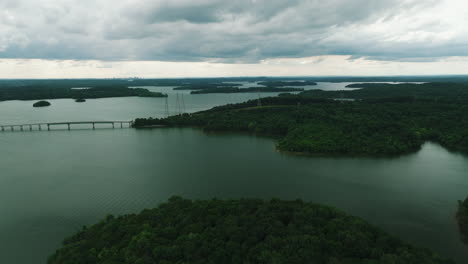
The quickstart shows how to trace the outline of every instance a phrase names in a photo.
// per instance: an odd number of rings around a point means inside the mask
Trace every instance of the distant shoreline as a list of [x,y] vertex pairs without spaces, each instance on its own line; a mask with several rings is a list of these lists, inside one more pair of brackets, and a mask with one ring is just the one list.
[[98,86],[87,89],[77,89],[60,87],[48,86],[43,87],[34,85],[17,87],[13,87],[1,88],[0,84],[0,101],[23,100],[21,101],[36,100],[69,99],[93,99],[119,97],[167,97],[167,95],[159,92],[152,92],[147,89],[141,88],[131,88],[120,86]]

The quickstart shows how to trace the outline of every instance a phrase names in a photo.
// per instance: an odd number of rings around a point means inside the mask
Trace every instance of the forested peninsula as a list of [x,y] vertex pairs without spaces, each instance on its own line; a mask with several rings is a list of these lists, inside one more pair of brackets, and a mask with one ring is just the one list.
[[71,98],[72,99],[90,99],[116,97],[130,97],[134,96],[143,97],[167,97],[167,95],[159,92],[152,92],[147,89],[141,88],[129,88],[126,86],[101,86],[77,88],[73,88],[57,86],[42,85],[26,85],[24,86],[4,87],[0,89],[0,101],[15,100],[34,100],[57,99]]
[[[282,151],[298,153],[328,155],[368,155],[372,156],[385,155],[397,155],[417,151],[425,141],[436,142],[451,150],[468,153],[468,84],[452,83],[430,83],[426,84],[377,84],[357,90],[345,91],[324,91],[316,90],[306,91],[297,95],[286,94],[282,96],[265,98],[261,99],[261,107],[256,99],[243,103],[223,106],[196,113],[173,116],[163,119],[152,118],[135,120],[135,128],[155,125],[200,127],[208,131],[239,131],[271,136],[278,139],[277,148]],[[355,101],[341,101],[345,98]]]
[[162,264],[183,263],[203,264],[210,263],[236,264],[247,263],[277,263],[300,264],[308,263],[325,264],[379,264],[388,263],[411,264],[418,263],[431,264],[454,263],[453,261],[442,259],[431,251],[412,246],[388,234],[359,218],[351,216],[330,207],[301,201],[283,201],[275,199],[268,201],[256,199],[226,200],[188,200],[173,196],[169,201],[154,209],[143,211],[139,214],[133,214],[116,217],[108,216],[97,224],[83,230],[64,240],[63,247],[55,252],[48,260],[48,264],[95,264],[99,263],[118,264],[143,264],[158,263]]

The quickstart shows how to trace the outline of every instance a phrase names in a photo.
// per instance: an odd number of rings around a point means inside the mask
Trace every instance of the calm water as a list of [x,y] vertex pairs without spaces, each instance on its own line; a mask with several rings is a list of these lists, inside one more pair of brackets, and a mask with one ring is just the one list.
[[[61,240],[83,226],[94,223],[109,213],[118,214],[137,212],[144,208],[153,207],[175,194],[190,198],[231,198],[248,197],[293,199],[297,198],[332,205],[359,216],[410,242],[431,248],[445,256],[454,258],[460,263],[468,263],[468,250],[460,241],[454,217],[456,201],[468,195],[468,158],[445,150],[434,144],[426,144],[420,152],[391,159],[353,158],[317,158],[288,156],[276,152],[272,139],[232,134],[206,134],[198,130],[186,129],[164,129],[144,130],[122,129],[102,129],[93,131],[87,130],[0,133],[0,263],[30,264],[45,263],[46,258],[60,245]],[[0,102],[0,123],[39,121],[121,119],[131,119],[138,116],[163,115],[164,99],[154,98],[118,98],[112,99],[91,100],[83,104],[77,104],[70,100],[52,100],[52,108],[33,109],[30,102]],[[258,96],[254,95],[192,96],[186,95],[185,100],[188,111],[204,109],[233,100],[244,100],[243,96]]]
[[[163,117],[165,113],[166,98],[148,98],[126,97],[124,98],[89,99],[84,103],[76,103],[71,99],[67,99],[47,100],[52,103],[52,107],[38,108],[32,108],[32,104],[36,101],[10,101],[0,102],[0,124],[19,124],[41,122],[72,121],[109,120],[132,120],[139,117]],[[213,94],[191,95],[189,91],[175,91],[170,87],[144,87],[150,90],[169,94],[168,95],[169,114],[177,114],[180,110],[184,108],[186,112],[194,112],[208,109],[217,106],[232,103],[238,103],[262,97],[275,96],[279,93],[255,93],[233,94]],[[316,86],[304,87],[306,89],[339,90],[344,90],[349,83],[320,83]]]

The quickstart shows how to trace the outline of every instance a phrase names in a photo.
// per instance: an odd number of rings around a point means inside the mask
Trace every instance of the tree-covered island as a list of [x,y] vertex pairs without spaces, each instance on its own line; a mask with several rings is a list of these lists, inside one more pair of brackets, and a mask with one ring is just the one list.
[[154,209],[145,210],[138,214],[133,214],[116,217],[110,215],[95,225],[83,229],[63,242],[63,247],[57,250],[48,260],[48,264],[171,264],[182,263],[205,264],[281,263],[294,264],[314,263],[320,264],[451,264],[453,261],[443,259],[431,251],[410,245],[359,218],[351,216],[331,207],[300,201],[283,201],[275,199],[267,201],[256,199],[226,200],[188,200],[173,196],[169,201]]
[[51,105],[51,103],[47,101],[39,101],[35,103],[34,102],[33,107],[46,107]]
[[[222,106],[192,114],[178,115],[163,119],[137,119],[134,124],[136,128],[154,125],[199,127],[209,131],[237,131],[272,136],[278,139],[277,148],[282,151],[299,153],[329,155],[396,155],[417,151],[425,141],[436,142],[449,149],[468,153],[468,85],[452,83],[431,83],[427,84],[400,84],[394,85],[378,84],[357,90],[345,91],[330,91],[310,90],[297,95],[285,94],[281,96],[261,99],[261,107],[255,99],[244,103]],[[341,98],[350,98],[356,101],[336,101]]]

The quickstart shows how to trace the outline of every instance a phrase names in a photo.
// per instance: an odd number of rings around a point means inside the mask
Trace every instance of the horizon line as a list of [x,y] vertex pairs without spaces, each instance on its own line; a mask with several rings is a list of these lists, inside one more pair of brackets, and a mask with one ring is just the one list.
[[5,80],[113,80],[111,79],[120,80],[125,80],[136,79],[149,80],[156,79],[154,80],[173,79],[221,79],[225,78],[227,79],[244,78],[248,79],[249,78],[379,78],[412,77],[468,77],[468,74],[443,74],[439,75],[430,74],[426,75],[326,75],[312,76],[314,75],[296,76],[292,75],[288,76],[228,76],[216,77],[212,76],[196,77],[140,77],[136,76],[130,77],[114,77],[92,78],[85,78],[87,77],[79,78],[18,78],[0,78],[0,81]]

